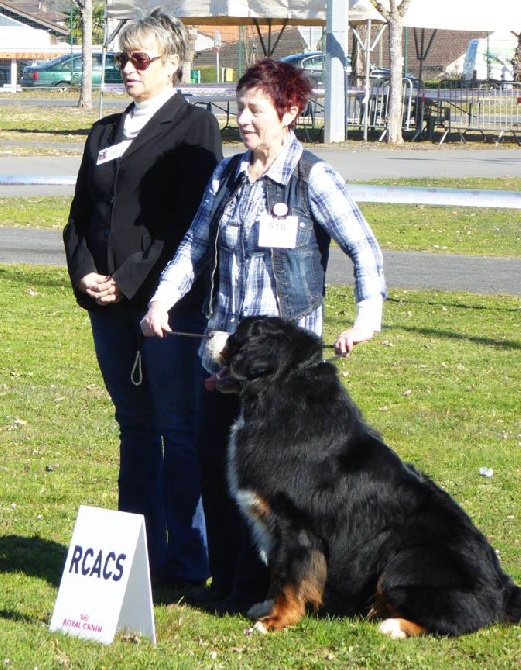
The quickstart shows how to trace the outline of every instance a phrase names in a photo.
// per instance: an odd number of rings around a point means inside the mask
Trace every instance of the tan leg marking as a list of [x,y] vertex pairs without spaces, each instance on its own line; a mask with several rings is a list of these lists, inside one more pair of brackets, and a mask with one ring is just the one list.
[[323,592],[327,574],[327,565],[324,555],[320,552],[314,551],[311,558],[308,574],[298,585],[286,585],[275,595],[270,587],[270,597],[274,600],[270,612],[256,621],[254,628],[263,633],[270,631],[278,631],[295,624],[305,615],[306,603],[310,603],[316,611],[322,603]]
[[257,492],[251,492],[251,504],[250,513],[259,519],[268,519],[271,513],[271,509],[267,500],[259,495]]

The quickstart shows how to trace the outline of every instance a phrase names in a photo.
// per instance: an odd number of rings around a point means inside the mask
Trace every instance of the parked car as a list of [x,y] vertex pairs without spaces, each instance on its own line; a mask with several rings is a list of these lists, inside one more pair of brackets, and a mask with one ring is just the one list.
[[[20,83],[23,88],[55,88],[59,90],[66,90],[72,86],[80,86],[82,77],[83,63],[82,54],[68,54],[44,61],[37,65],[24,67]],[[114,62],[114,52],[106,52],[105,77],[104,82],[109,83],[122,83],[121,72]],[[102,52],[93,52],[92,57],[92,83],[94,88],[99,87],[101,83],[102,73]]]
[[[370,70],[370,78],[372,83],[375,84],[381,81],[389,81],[391,76],[391,72],[390,68],[375,66],[377,65],[371,65]],[[417,86],[418,82],[417,78],[411,73],[406,72],[404,75],[404,79],[410,81],[413,86]]]
[[[11,59],[3,58],[0,61],[0,86],[6,85],[11,83]],[[20,79],[22,71],[26,66],[31,65],[35,65],[40,62],[35,60],[29,59],[18,59],[17,61],[18,79]]]
[[[291,63],[294,67],[305,69],[309,76],[314,87],[323,87],[325,78],[325,54],[320,51],[314,51],[295,54],[280,58],[280,61]],[[390,78],[390,69],[371,65],[370,74],[371,83],[375,85],[382,81],[388,81]],[[417,81],[413,74],[406,73],[405,78],[409,79],[413,85],[416,85]],[[350,56],[347,56],[348,61],[347,70],[350,75],[352,71]]]
[[320,87],[324,85],[325,73],[325,54],[320,51],[314,51],[312,52],[299,53],[286,56],[279,59],[280,61],[289,63],[297,68],[305,69],[314,87]]

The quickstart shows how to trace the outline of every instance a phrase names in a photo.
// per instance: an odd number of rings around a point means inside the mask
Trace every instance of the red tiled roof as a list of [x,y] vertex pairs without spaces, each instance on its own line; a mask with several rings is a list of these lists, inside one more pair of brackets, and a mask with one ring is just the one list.
[[69,30],[64,24],[67,18],[63,12],[45,9],[45,5],[43,3],[27,0],[8,1],[4,0],[0,0],[0,12],[6,16],[20,21],[33,27],[46,29],[59,36],[64,36],[69,34]]

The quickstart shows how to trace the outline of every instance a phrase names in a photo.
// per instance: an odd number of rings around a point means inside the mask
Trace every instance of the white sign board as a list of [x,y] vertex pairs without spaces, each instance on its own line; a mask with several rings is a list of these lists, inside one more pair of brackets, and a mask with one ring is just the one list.
[[156,641],[144,518],[140,515],[85,506],[80,506],[50,626],[50,631],[58,631],[84,638],[93,639],[106,644],[112,643],[116,631],[139,633]]

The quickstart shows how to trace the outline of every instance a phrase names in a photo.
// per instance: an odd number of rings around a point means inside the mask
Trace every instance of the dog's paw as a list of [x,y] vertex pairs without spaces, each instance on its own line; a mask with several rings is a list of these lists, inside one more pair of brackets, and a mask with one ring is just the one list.
[[379,626],[379,631],[392,639],[403,639],[407,637],[406,632],[402,630],[401,623],[401,619],[396,619],[390,618],[381,622]]
[[268,629],[264,624],[263,622],[259,620],[252,626],[247,630],[247,634],[250,635],[257,633],[259,633],[265,635],[268,633]]
[[255,604],[248,610],[246,614],[249,618],[254,619],[259,619],[268,615],[272,609],[274,604],[273,600],[267,600]]

